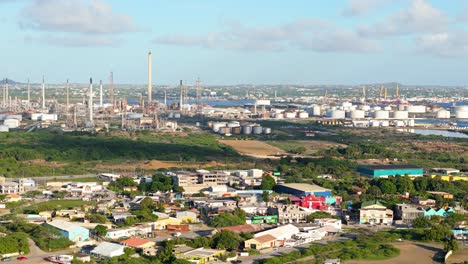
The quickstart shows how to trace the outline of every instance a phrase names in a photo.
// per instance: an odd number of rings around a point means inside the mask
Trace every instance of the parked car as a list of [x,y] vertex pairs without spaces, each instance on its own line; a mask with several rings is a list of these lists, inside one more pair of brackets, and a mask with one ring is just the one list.
[[28,258],[24,256],[21,256],[17,257],[17,260],[22,261],[24,261],[28,259]]
[[9,257],[4,257],[6,258],[2,258],[1,261],[10,261],[13,259]]

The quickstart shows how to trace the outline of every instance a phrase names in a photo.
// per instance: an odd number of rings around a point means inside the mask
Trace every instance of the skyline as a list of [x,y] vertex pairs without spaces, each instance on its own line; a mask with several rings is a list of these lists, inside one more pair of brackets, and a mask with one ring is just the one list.
[[286,3],[282,1],[258,1],[253,4],[246,1],[225,2],[176,0],[172,1],[139,1],[137,6],[126,1],[74,0],[0,0],[0,28],[4,35],[0,46],[3,62],[0,66],[1,80],[5,77],[24,83],[29,79],[37,84],[44,74],[50,83],[64,83],[69,78],[71,82],[84,83],[90,77],[108,82],[109,72],[114,72],[114,83],[145,84],[147,79],[147,53],[151,50],[153,57],[153,85],[176,84],[181,78],[193,84],[198,77],[206,84],[232,85],[245,83],[260,84],[301,84],[312,85],[396,82],[412,85],[418,84],[459,86],[468,84],[463,62],[468,54],[468,3],[459,0],[449,3],[425,0],[339,0],[323,2],[300,0]]

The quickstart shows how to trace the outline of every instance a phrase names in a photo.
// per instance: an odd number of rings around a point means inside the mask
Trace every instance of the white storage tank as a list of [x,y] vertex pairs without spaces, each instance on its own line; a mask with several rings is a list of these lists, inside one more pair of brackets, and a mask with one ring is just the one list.
[[229,122],[227,126],[232,128],[233,127],[239,127],[240,125],[240,123],[236,121],[232,121],[230,122]]
[[9,127],[5,125],[0,125],[0,132],[9,132]]
[[284,115],[285,118],[290,119],[294,118],[296,117],[296,113],[294,112],[286,112]]
[[327,117],[334,119],[344,119],[345,117],[345,111],[341,110],[328,110],[327,113]]
[[298,115],[299,118],[308,118],[309,116],[310,115],[306,112],[299,112]]
[[388,127],[389,125],[389,121],[381,121],[380,125],[383,127]]
[[415,120],[413,119],[411,119],[407,121],[407,126],[412,127],[416,126],[415,125]]
[[268,127],[264,127],[263,129],[263,133],[266,134],[271,134],[271,128]]
[[379,111],[383,109],[379,106],[374,106],[373,109],[375,111]]
[[380,110],[379,111],[375,111],[374,113],[374,117],[377,119],[389,119],[389,113],[388,111]]
[[316,105],[314,106],[313,106],[312,110],[312,114],[315,116],[320,116],[321,114],[321,107],[317,105]]
[[396,119],[407,119],[408,117],[408,112],[406,111],[394,111],[393,114],[393,118]]
[[5,119],[4,121],[4,125],[9,127],[10,128],[15,128],[19,127],[20,123],[20,121],[16,119]]
[[31,119],[32,121],[36,121],[40,120],[40,119],[42,115],[41,113],[32,113],[31,115]]
[[255,134],[262,134],[263,130],[264,129],[260,126],[254,126],[252,131],[254,135]]
[[276,119],[283,119],[284,118],[284,114],[280,113],[276,113],[275,116]]
[[407,107],[406,105],[406,110],[410,113],[425,113],[426,111],[426,106],[422,105],[408,105]]
[[7,119],[16,119],[20,121],[22,121],[22,115],[8,115],[4,118]]
[[455,118],[460,119],[468,119],[468,111],[459,111],[455,112]]
[[41,121],[57,121],[58,119],[58,118],[57,114],[42,114],[40,118]]
[[401,104],[399,105],[398,106],[398,110],[403,111],[405,110],[406,106]]
[[370,125],[373,127],[379,127],[380,125],[380,121],[374,120],[370,122]]
[[390,106],[386,106],[385,105],[384,110],[389,111],[393,110],[392,109]]
[[451,112],[444,109],[442,109],[436,112],[436,118],[442,119],[446,119],[450,118],[451,113],[449,113]]
[[393,123],[395,127],[404,127],[406,125],[404,121],[398,120],[397,121],[393,121],[395,122]]
[[350,112],[350,118],[355,119],[360,119],[365,118],[365,111],[361,110],[354,110]]
[[218,122],[220,123],[213,123],[213,131],[217,133],[220,129],[220,128],[225,127],[226,127],[226,123],[222,122]]
[[370,106],[368,105],[361,105],[360,109],[361,107],[361,110],[366,111],[366,112],[370,110]]

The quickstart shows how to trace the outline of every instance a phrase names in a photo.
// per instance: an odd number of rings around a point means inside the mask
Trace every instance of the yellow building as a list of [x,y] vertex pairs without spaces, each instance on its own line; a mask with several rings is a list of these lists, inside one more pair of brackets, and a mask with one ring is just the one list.
[[202,264],[208,263],[211,261],[213,261],[224,254],[226,250],[209,249],[203,248],[199,248],[195,249],[184,245],[176,245],[173,250],[174,254],[177,259],[185,259],[193,263]]
[[247,240],[244,243],[245,248],[248,249],[255,249],[259,250],[267,248],[271,248],[275,247],[276,238],[271,235],[267,234],[265,235],[264,235]]
[[447,175],[441,175],[433,174],[429,176],[431,177],[429,178],[435,179],[433,178],[438,178],[444,181],[468,181],[468,177],[467,176],[463,176]]
[[157,230],[165,230],[168,225],[181,225],[183,221],[182,219],[178,219],[173,217],[171,217],[167,218],[159,219],[153,223],[153,228]]

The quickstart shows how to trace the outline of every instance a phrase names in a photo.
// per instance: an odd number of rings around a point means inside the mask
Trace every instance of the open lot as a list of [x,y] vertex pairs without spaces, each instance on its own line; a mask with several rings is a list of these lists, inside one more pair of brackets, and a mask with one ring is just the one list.
[[276,147],[270,145],[264,142],[255,140],[219,140],[220,143],[227,145],[233,148],[241,154],[243,155],[247,155],[255,157],[273,157],[277,155],[282,155],[286,154],[286,152]]
[[296,150],[301,147],[303,147],[307,150],[302,154],[309,155],[315,155],[318,151],[323,150],[334,148],[343,148],[347,146],[344,144],[339,144],[334,142],[317,140],[286,140],[284,141],[267,141],[267,143],[273,146],[284,150],[290,153],[296,153]]
[[392,244],[400,250],[400,255],[394,258],[389,259],[385,260],[353,260],[342,262],[348,264],[392,264],[396,263],[401,264],[426,264],[439,263],[433,259],[438,254],[443,254],[443,245],[414,242],[404,242]]

